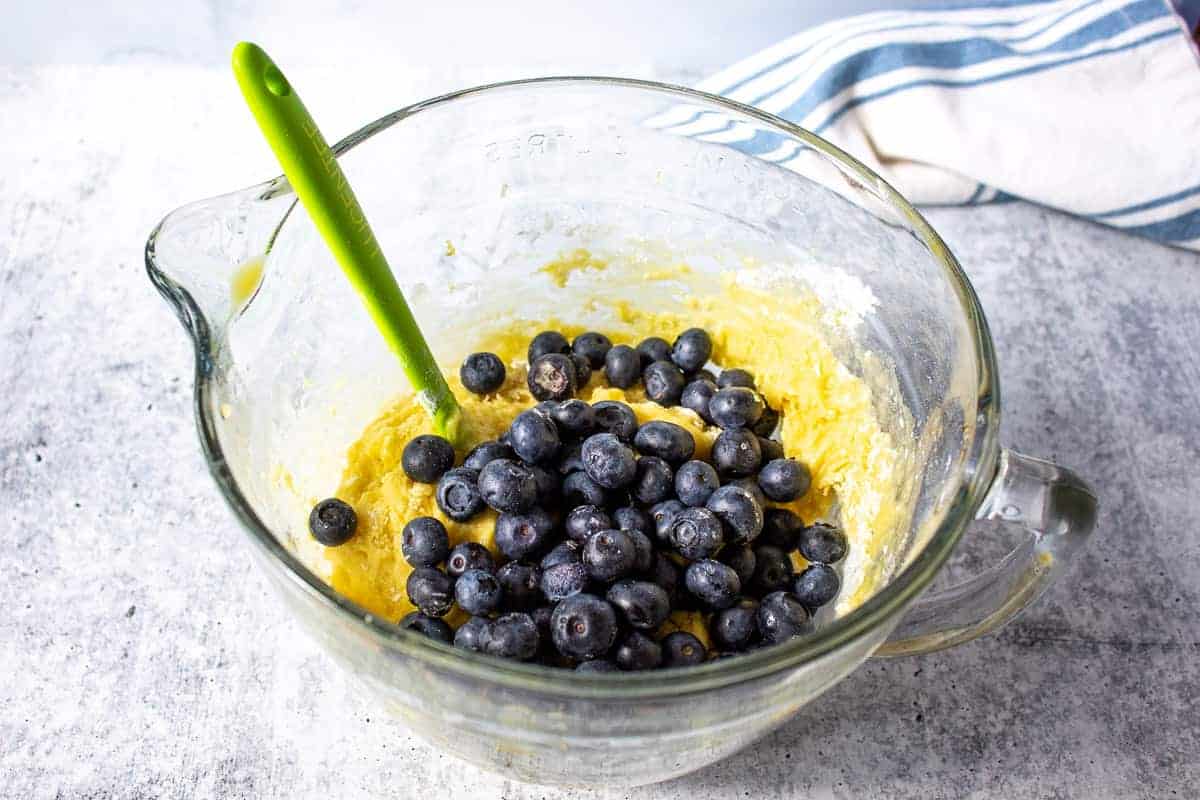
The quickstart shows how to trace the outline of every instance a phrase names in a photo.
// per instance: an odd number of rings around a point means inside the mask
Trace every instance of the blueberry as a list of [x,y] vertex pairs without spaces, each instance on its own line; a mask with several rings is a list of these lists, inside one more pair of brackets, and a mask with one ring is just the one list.
[[401,547],[402,553],[407,562],[414,567],[430,567],[440,563],[446,559],[450,551],[448,534],[444,525],[434,517],[422,516],[411,520],[402,528]]
[[[778,412],[764,402],[764,406],[762,414],[757,421],[751,425],[751,431],[762,437],[770,437],[775,431],[779,424],[780,416]],[[776,458],[783,457],[782,448],[780,448],[779,455],[772,456]]]
[[480,569],[491,573],[495,573],[495,565],[493,557],[486,547],[476,542],[470,541],[460,543],[453,548],[447,560],[447,573],[455,579],[471,569]]
[[574,399],[563,400],[550,414],[560,432],[560,439],[564,436],[584,436],[591,433],[595,426],[595,414],[592,406],[582,400]]
[[761,507],[749,492],[737,486],[723,486],[716,490],[710,497],[705,506],[720,519],[725,529],[727,540],[736,544],[752,541],[761,533],[763,522],[763,513]]
[[587,386],[592,376],[592,369],[587,358],[572,353],[570,356],[575,368],[577,390]]
[[712,384],[715,388],[717,381],[717,376],[709,369],[705,368],[693,372],[689,374],[689,380],[693,381],[702,380]]
[[792,593],[807,609],[814,610],[827,604],[836,597],[841,587],[840,577],[834,568],[826,564],[816,563],[810,565],[795,578],[791,586]]
[[477,483],[480,494],[486,504],[499,512],[516,513],[524,512],[533,506],[537,499],[537,484],[531,472],[521,463],[506,459],[498,459],[490,462],[480,471]]
[[693,380],[684,387],[680,399],[680,405],[691,410],[700,416],[706,424],[713,424],[713,420],[709,410],[711,400],[717,391],[715,384],[706,380]]
[[630,506],[626,506],[617,509],[613,513],[612,518],[614,523],[611,527],[615,527],[621,530],[630,531],[635,530],[649,535],[654,529],[653,519],[643,510]]
[[786,589],[791,582],[794,572],[793,564],[788,554],[778,548],[767,545],[763,545],[755,548],[755,569],[750,586],[756,595],[761,596]]
[[347,503],[337,498],[328,498],[316,504],[309,515],[309,530],[314,539],[325,546],[337,546],[343,544],[353,537],[357,523],[357,517],[353,508]]
[[574,669],[577,662],[562,655],[554,648],[548,631],[543,631],[539,626],[539,645],[537,653],[530,663],[534,663],[555,669]]
[[409,601],[423,613],[435,617],[444,616],[450,609],[453,603],[455,581],[439,570],[428,567],[421,567],[413,570],[408,577],[406,583],[406,591]]
[[611,585],[605,598],[612,604],[631,627],[643,630],[651,630],[656,628],[666,620],[671,611],[670,597],[662,587],[652,582],[629,580],[623,580]]
[[602,509],[595,505],[581,505],[572,509],[567,515],[564,525],[567,536],[573,541],[582,544],[594,533],[614,527],[612,518]]
[[667,542],[680,554],[690,560],[705,559],[717,551],[723,543],[723,531],[721,523],[714,513],[705,508],[689,508],[675,515],[670,525],[667,535]]
[[581,442],[575,442],[565,446],[561,451],[558,469],[559,474],[564,476],[573,472],[582,471],[584,467],[581,454],[582,446]]
[[458,628],[454,635],[453,642],[455,646],[476,652],[484,652],[491,637],[492,623],[489,619],[476,616],[469,619]]
[[686,508],[677,500],[668,500],[657,504],[650,508],[650,513],[654,522],[656,538],[660,541],[666,542],[671,523],[676,515]]
[[763,403],[757,392],[743,387],[730,387],[717,390],[709,403],[709,411],[714,423],[724,429],[747,428],[759,420],[763,412]]
[[536,505],[548,509],[557,507],[560,496],[560,477],[549,470],[537,465],[525,465],[527,469],[533,477],[536,489]]
[[707,332],[698,328],[693,328],[685,331],[676,339],[672,348],[671,358],[676,365],[685,372],[691,373],[701,369],[710,358],[713,351],[713,344]]
[[579,550],[580,546],[573,542],[561,542],[554,547],[541,559],[540,564],[543,571],[557,565],[567,563],[579,563],[581,559]]
[[[784,448],[780,442],[758,434],[758,439],[763,461],[767,462],[785,457]],[[759,432],[755,431],[756,435]]]
[[717,378],[717,385],[719,388],[736,387],[742,387],[751,389],[755,389],[755,380],[753,374],[744,369],[735,368],[723,370]]
[[492,574],[479,569],[470,569],[458,578],[454,585],[454,599],[463,610],[473,615],[486,615],[499,608],[503,595],[503,590],[497,578]]
[[574,339],[571,347],[574,354],[587,359],[592,369],[598,369],[604,366],[606,357],[613,345],[607,336],[596,332],[585,332]]
[[530,660],[537,654],[539,642],[539,632],[532,618],[526,613],[516,612],[502,615],[492,623],[491,635],[486,643],[486,652],[493,656],[521,661]]
[[754,476],[747,476],[729,481],[728,485],[736,486],[744,489],[751,495],[761,508],[765,508],[767,504],[767,498]]
[[540,586],[543,595],[553,603],[581,593],[587,586],[589,576],[587,566],[577,561],[557,564],[543,568]]
[[757,622],[758,602],[744,597],[734,605],[713,615],[709,624],[709,633],[714,646],[731,651],[741,651],[754,641],[758,633]]
[[436,490],[436,501],[440,510],[454,521],[463,522],[468,521],[484,509],[485,504],[477,486],[478,471],[465,468],[455,468],[446,472],[438,482]]
[[544,642],[549,643],[550,639],[550,625],[554,604],[539,606],[529,613],[538,628],[539,633]]
[[636,452],[612,433],[594,434],[584,441],[582,449],[582,457],[587,475],[600,486],[609,489],[615,489],[629,485],[635,479],[637,472]]
[[758,483],[768,498],[777,502],[789,502],[799,499],[807,492],[811,484],[811,475],[807,467],[794,459],[781,458],[767,462],[762,468],[758,476]]
[[563,503],[567,507],[572,507],[583,504],[602,506],[607,504],[608,498],[607,492],[584,471],[570,473],[563,481],[562,486]]
[[436,483],[441,476],[453,466],[455,456],[453,448],[446,439],[435,435],[420,435],[409,441],[402,450],[401,465],[406,475],[413,481],[429,484]]
[[691,433],[681,426],[668,421],[657,420],[641,425],[634,438],[634,446],[644,455],[655,456],[675,465],[682,463],[692,457],[695,451],[695,440]]
[[632,571],[637,560],[636,545],[627,532],[612,529],[598,532],[589,537],[582,549],[582,560],[591,578],[604,582],[612,581],[624,576]]
[[661,553],[655,553],[651,569],[647,571],[646,576],[650,581],[662,587],[669,597],[675,597],[679,584],[679,568],[671,559]]
[[768,595],[761,601],[756,615],[758,630],[765,642],[772,644],[778,644],[809,631],[809,615],[801,603],[785,591],[777,591]]
[[663,659],[661,664],[667,668],[675,668],[696,665],[704,662],[707,657],[707,650],[696,636],[686,631],[674,631],[662,639],[661,643]]
[[648,337],[638,344],[636,350],[640,358],[643,367],[653,362],[670,360],[671,346],[666,340],[659,337]]
[[711,455],[713,463],[720,474],[737,477],[752,475],[758,468],[761,460],[761,447],[756,436],[745,429],[728,429],[722,431],[713,444]]
[[513,559],[523,559],[540,552],[548,542],[554,527],[554,521],[545,510],[536,507],[523,514],[503,513],[498,516],[494,530],[495,545],[506,558]]
[[534,411],[549,420],[553,421],[553,415],[560,405],[560,402],[556,400],[543,400],[536,403],[530,410]]
[[504,609],[525,610],[531,608],[541,600],[540,586],[542,571],[538,566],[512,561],[500,567],[496,574],[496,578],[502,590]]
[[499,459],[513,459],[517,456],[508,444],[497,441],[485,441],[473,448],[464,459],[461,467],[477,470],[481,470],[489,462]]
[[543,355],[552,354],[568,354],[571,350],[570,342],[562,334],[556,331],[546,331],[538,334],[531,340],[527,354],[527,361],[531,364]]
[[610,649],[616,637],[617,629],[616,612],[608,602],[592,594],[575,594],[563,600],[556,606],[551,619],[551,635],[555,646],[563,655],[580,660],[588,660],[601,657]]
[[624,637],[614,652],[613,659],[622,670],[629,671],[634,671],[655,669],[661,665],[663,656],[662,649],[658,643],[645,634],[638,631],[632,631]]
[[668,361],[656,361],[645,368],[642,378],[647,398],[665,407],[678,405],[686,382],[684,375],[676,365]]
[[586,673],[603,673],[620,672],[619,667],[612,661],[605,659],[594,659],[592,660],[579,662],[575,668],[575,672]]
[[652,568],[654,556],[654,547],[648,535],[640,530],[632,529],[620,529],[630,537],[634,544],[635,552],[634,570],[638,572],[644,572]]
[[848,550],[848,542],[844,533],[839,529],[826,524],[818,523],[805,528],[800,534],[798,548],[802,556],[810,562],[830,564],[836,563],[844,558]]
[[748,586],[754,576],[756,565],[756,558],[753,548],[749,545],[740,545],[736,546],[728,546],[722,549],[718,557],[721,562],[730,566],[737,574],[743,586]]
[[578,378],[575,362],[568,356],[560,354],[547,354],[540,357],[530,365],[527,377],[527,385],[530,392],[537,400],[564,400],[573,396],[577,390]]
[[729,566],[711,559],[703,559],[694,562],[687,567],[684,577],[687,590],[707,607],[718,610],[727,608],[734,603],[741,589],[741,584],[736,572]]
[[460,368],[460,378],[465,388],[472,393],[483,395],[495,392],[503,385],[506,375],[506,370],[504,364],[495,354],[488,352],[470,354],[464,361]]
[[509,429],[509,443],[520,459],[528,463],[535,464],[548,461],[559,451],[560,439],[555,423],[546,417],[530,409],[516,416]]
[[619,401],[600,401],[593,405],[597,429],[615,435],[624,442],[632,442],[638,427],[637,417],[630,406]]
[[798,549],[800,537],[804,524],[800,517],[790,510],[782,508],[769,508],[764,511],[764,521],[762,533],[758,540],[759,543],[775,547],[786,553],[792,552]]
[[695,460],[687,462],[680,467],[675,476],[675,492],[680,501],[687,506],[696,507],[703,506],[711,495],[720,485],[719,477],[715,469],[709,464],[702,461]]
[[674,492],[674,474],[669,464],[662,459],[652,456],[645,456],[638,459],[636,475],[631,491],[635,499],[642,504],[651,505],[661,502],[670,498]]
[[454,637],[454,631],[447,623],[440,619],[416,611],[410,613],[400,620],[398,626],[403,629],[414,631],[432,639],[446,643],[450,643]]
[[639,379],[642,369],[639,354],[632,348],[626,345],[617,345],[608,350],[604,362],[605,377],[611,386],[623,389],[631,388]]

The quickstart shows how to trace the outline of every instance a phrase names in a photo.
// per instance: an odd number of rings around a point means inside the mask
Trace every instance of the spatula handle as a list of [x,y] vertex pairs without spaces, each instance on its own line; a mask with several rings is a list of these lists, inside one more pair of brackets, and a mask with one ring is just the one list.
[[432,415],[435,429],[454,443],[459,435],[460,408],[436,363],[360,205],[332,151],[299,96],[265,51],[253,43],[243,42],[235,46],[232,58],[233,69],[246,101],[284,173],[332,253],[361,298],[388,345],[396,353],[421,405]]

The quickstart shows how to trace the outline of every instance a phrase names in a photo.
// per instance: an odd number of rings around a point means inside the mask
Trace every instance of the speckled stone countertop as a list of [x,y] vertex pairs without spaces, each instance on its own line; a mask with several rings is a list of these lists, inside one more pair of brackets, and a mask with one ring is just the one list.
[[[1022,204],[929,213],[978,287],[996,338],[1003,386],[1005,443],[1075,468],[1097,488],[1103,507],[1093,546],[1034,608],[999,634],[931,656],[870,662],[755,748],[672,783],[629,791],[578,793],[512,784],[442,756],[359,700],[329,659],[301,635],[248,561],[243,536],[220,501],[202,462],[190,412],[191,347],[143,273],[142,246],[153,224],[176,205],[251,183],[274,172],[227,75],[205,69],[114,67],[0,71],[0,687],[0,797],[413,797],[421,790],[441,798],[720,798],[733,797],[1054,798],[1195,797],[1200,778],[1200,719],[1192,699],[1200,682],[1200,348],[1200,258]],[[328,74],[293,75],[333,136],[401,104],[497,74],[413,75],[345,94]],[[961,555],[966,568],[997,552],[996,544],[976,536]]]

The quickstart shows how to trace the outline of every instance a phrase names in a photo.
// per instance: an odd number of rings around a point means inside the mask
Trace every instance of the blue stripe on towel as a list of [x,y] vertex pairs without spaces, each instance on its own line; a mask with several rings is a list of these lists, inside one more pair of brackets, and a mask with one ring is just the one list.
[[[993,40],[982,38],[945,42],[910,42],[885,44],[871,50],[856,53],[829,69],[810,85],[800,98],[778,114],[792,120],[801,120],[818,105],[856,83],[908,67],[929,67],[947,69],[967,67],[1006,57],[1027,57],[1040,53],[1070,52],[1127,31],[1139,25],[1169,15],[1169,11],[1160,0],[1140,0],[1097,19],[1036,51],[1021,52]],[[751,103],[756,104],[768,98],[762,96]]]
[[1003,191],[997,190],[996,195],[989,200],[988,199],[987,204],[1001,204],[1014,202],[1020,200],[1021,198]]
[[[734,94],[748,104],[766,108],[821,135],[852,111],[876,100],[912,90],[944,90],[967,108],[972,88],[1096,60],[1078,72],[1101,87],[1104,71],[1146,69],[1136,55],[1112,57],[1170,39],[1170,43],[1147,49],[1147,57],[1173,58],[1172,64],[1183,63],[1179,48],[1191,37],[1169,0],[1115,0],[1062,0],[925,0],[919,8],[893,10],[828,24],[788,40],[754,60],[774,62],[760,68],[752,61],[702,85],[713,93]],[[1200,183],[1177,190],[1181,178],[1192,184],[1197,178],[1174,170],[1157,179],[1157,184],[1127,193],[1131,205],[1088,213],[1087,197],[1059,201],[1068,212],[1138,235],[1200,249]],[[685,120],[666,126],[682,135],[719,142],[794,169],[803,149],[781,147],[782,138],[754,125],[731,120],[729,115],[692,108],[683,114]],[[954,204],[972,206],[1012,202],[1022,198],[979,181],[967,197],[956,191]],[[1029,90],[1064,84],[1063,78],[1026,80]],[[1021,189],[1035,202],[1046,202],[1036,186]],[[997,174],[990,179],[1005,184],[1007,178]],[[754,72],[738,78],[739,69]],[[1185,0],[1199,9],[1200,0]],[[965,8],[976,13],[955,14]],[[1033,41],[1038,49],[1024,49]]]
[[[899,24],[890,24],[858,30],[843,39],[839,43],[849,42],[864,36],[911,30],[947,28],[962,28],[970,30],[981,30],[994,28],[1015,27],[1036,18],[1040,12],[1036,12],[1018,19],[997,20],[988,22],[934,19],[917,22],[906,22]],[[817,47],[828,44],[828,39],[813,43],[797,52],[786,55],[781,59],[730,85],[714,87],[710,90],[722,94],[729,95],[750,83],[806,55]],[[1005,40],[1015,42],[1022,42],[1039,35],[1073,15],[1102,1],[1091,0],[1083,5],[1073,7],[1036,30],[1023,36]],[[845,32],[833,24],[828,24],[832,34]],[[1059,2],[1059,0],[1044,0],[1044,2]],[[881,14],[880,22],[886,20]],[[894,19],[890,14],[886,19]],[[758,102],[761,98],[750,102]]]
[[986,184],[978,183],[975,190],[967,199],[963,201],[962,205],[974,205],[979,202],[979,198],[983,195],[987,188]]
[[1173,242],[1184,242],[1200,238],[1200,209],[1195,209],[1171,218],[1155,222],[1131,226],[1115,225],[1125,231],[1162,241]]
[[[860,81],[881,76],[902,68],[915,66],[948,69],[975,65],[1008,57],[1026,58],[1037,54],[1073,51],[1128,31],[1142,24],[1170,15],[1169,9],[1159,0],[1137,0],[1067,33],[1037,50],[1022,52],[994,40],[981,37],[940,42],[909,42],[891,43],[851,54],[822,73],[794,103],[776,114],[797,123],[824,101]],[[857,98],[812,129],[818,134],[848,110],[872,99],[923,85],[948,86],[973,86],[999,79],[1013,77],[1120,51],[1177,32],[1173,30],[1153,35],[1131,45],[1111,48],[1077,57],[1014,70],[996,77],[986,76],[971,81],[935,80],[916,81],[890,88],[862,98]],[[720,123],[710,130],[694,132],[697,136],[723,133],[733,128],[731,123],[707,112],[698,112],[671,127],[690,125],[707,116],[715,116]],[[752,105],[758,104],[786,88],[787,84],[746,102]],[[770,72],[780,65],[775,65],[763,71]]]
[[1101,220],[1149,210],[1181,200],[1194,195],[1200,194],[1200,185],[1196,185],[1187,189],[1129,206],[1104,212],[1088,214],[1089,218]]
[[[1071,64],[1132,49],[1157,40],[1182,34],[1177,28],[1158,32],[1126,44],[1094,51],[1083,55],[1070,57],[1047,63],[1018,68],[1010,71],[972,80],[936,79],[919,80],[897,85],[885,90],[852,99],[834,112],[821,123],[812,127],[814,133],[820,134],[845,113],[873,100],[888,96],[904,90],[926,86],[966,88],[1044,71]],[[790,117],[790,113],[785,112],[783,116]]]
[[[814,133],[821,134],[844,114],[868,102],[906,90],[926,86],[965,88],[1048,70],[1058,67],[1135,48],[1156,40],[1180,34],[1177,28],[1158,32],[1126,44],[1041,64],[1023,67],[994,75],[966,81],[950,79],[924,79],[897,85],[876,93],[852,99],[835,111],[821,123],[810,128]],[[779,144],[773,134],[756,131],[751,138],[730,145],[748,154],[761,155],[775,148]],[[691,124],[706,116],[714,117],[719,124],[711,130],[694,132],[693,136],[714,136],[730,131],[736,123],[727,120],[723,115],[712,112],[699,112],[673,127]],[[785,112],[779,116],[789,119],[797,119],[791,112]],[[777,163],[787,163],[789,158]],[[1118,212],[1106,212],[1108,216]]]

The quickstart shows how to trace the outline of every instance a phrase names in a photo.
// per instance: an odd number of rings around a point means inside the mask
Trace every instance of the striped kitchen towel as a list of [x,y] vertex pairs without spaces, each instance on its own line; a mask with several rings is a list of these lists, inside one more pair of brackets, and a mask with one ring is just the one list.
[[[839,20],[802,32],[709,78],[697,87],[771,112],[823,136],[860,158],[916,203],[970,205],[1021,198],[1180,247],[1200,250],[1200,60],[1183,19],[1166,0],[986,0],[923,10],[878,12]],[[725,126],[706,132],[727,142],[739,134]],[[785,164],[793,153],[767,154]]]

